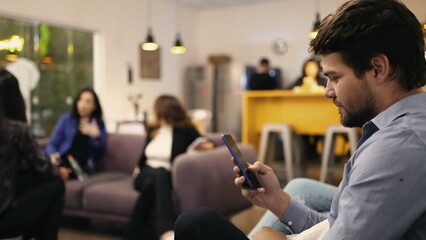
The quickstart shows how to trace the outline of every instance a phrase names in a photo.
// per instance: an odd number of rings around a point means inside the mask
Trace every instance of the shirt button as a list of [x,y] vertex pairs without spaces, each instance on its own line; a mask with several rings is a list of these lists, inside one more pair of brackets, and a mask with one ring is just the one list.
[[288,225],[292,226],[291,225],[294,223],[292,221],[288,221]]

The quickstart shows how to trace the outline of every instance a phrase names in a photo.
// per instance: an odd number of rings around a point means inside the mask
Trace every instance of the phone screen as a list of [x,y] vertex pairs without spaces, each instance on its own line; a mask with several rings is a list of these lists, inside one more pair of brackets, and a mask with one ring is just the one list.
[[249,165],[239,150],[235,142],[230,134],[223,134],[221,137],[233,157],[235,162],[238,166],[242,175],[244,176],[246,180],[243,186],[253,189],[253,190],[259,187],[259,183],[253,173],[247,169]]

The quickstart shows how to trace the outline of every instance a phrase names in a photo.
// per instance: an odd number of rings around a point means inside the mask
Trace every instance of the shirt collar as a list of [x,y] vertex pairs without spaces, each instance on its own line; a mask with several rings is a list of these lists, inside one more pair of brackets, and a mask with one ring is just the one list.
[[[379,114],[371,120],[379,129],[381,129],[391,124],[393,121],[402,116],[416,112],[426,112],[426,108],[424,108],[426,101],[426,93],[419,93],[404,98],[400,100]],[[364,124],[363,128],[366,125]]]

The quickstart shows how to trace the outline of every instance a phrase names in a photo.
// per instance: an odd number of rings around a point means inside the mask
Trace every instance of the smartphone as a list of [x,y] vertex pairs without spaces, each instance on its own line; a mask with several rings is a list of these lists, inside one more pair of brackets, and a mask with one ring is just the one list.
[[239,150],[234,140],[230,134],[223,134],[221,137],[223,141],[229,150],[234,159],[235,162],[239,168],[241,173],[245,178],[246,180],[243,184],[243,186],[251,189],[254,190],[260,187],[260,185],[255,175],[255,174],[248,170],[248,163],[243,156]]
[[66,158],[66,161],[61,157],[58,158],[58,162],[63,164],[65,164],[60,166],[65,166],[66,168],[70,168],[72,169],[72,173],[70,174],[74,174],[79,181],[81,181],[85,180],[88,176],[82,169],[78,163],[77,160],[75,160],[73,156],[69,154]]
[[80,166],[77,161],[72,155],[68,155],[67,158],[72,168],[74,173],[79,181],[83,181],[84,180],[88,177],[86,173],[84,172]]

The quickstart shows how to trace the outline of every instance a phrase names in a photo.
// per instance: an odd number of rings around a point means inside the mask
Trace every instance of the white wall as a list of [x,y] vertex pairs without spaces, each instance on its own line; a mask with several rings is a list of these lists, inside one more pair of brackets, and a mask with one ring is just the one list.
[[[148,4],[146,0],[36,0],[14,0],[12,1],[2,1],[2,6],[0,14],[33,20],[38,20],[53,24],[68,26],[96,32],[95,43],[95,88],[99,95],[105,112],[107,123],[111,124],[114,120],[133,116],[133,109],[126,96],[131,92],[142,92],[141,110],[150,110],[154,100],[159,94],[168,93],[180,96],[182,91],[180,81],[182,74],[183,65],[190,60],[195,51],[188,46],[194,45],[195,37],[194,33],[196,21],[193,21],[195,14],[192,9],[183,9],[180,14],[181,18],[180,23],[183,43],[189,47],[186,55],[175,55],[170,53],[169,49],[174,43],[176,35],[176,14],[174,1],[151,0],[151,20],[155,41],[161,45],[161,78],[157,80],[140,78],[139,61],[139,45],[146,39],[148,18],[146,8]],[[128,63],[133,67],[133,85],[127,84],[127,69]]]
[[[167,0],[151,0],[151,21],[155,40],[161,45],[161,78],[157,80],[141,79],[139,69],[139,44],[146,39],[147,19],[146,12],[147,0],[11,0],[2,2],[1,14],[43,21],[53,24],[71,26],[96,32],[95,73],[95,88],[100,96],[108,122],[121,118],[132,116],[133,110],[126,96],[132,91],[139,91],[143,93],[141,110],[151,110],[152,103],[159,94],[171,93],[182,97],[182,81],[184,68],[189,65],[206,63],[210,54],[226,54],[231,56],[233,61],[246,64],[256,64],[261,56],[269,57],[273,66],[282,68],[286,79],[291,82],[300,74],[303,61],[309,56],[308,49],[309,40],[306,34],[312,29],[315,18],[316,0],[292,0],[268,2],[247,5],[196,11],[186,7],[181,7],[180,18],[180,28],[184,45],[188,47],[187,55],[173,55],[168,51],[175,39],[176,28],[175,1]],[[426,0],[403,0],[422,22],[426,20]],[[341,0],[322,0],[319,7],[321,18],[334,11],[345,1]],[[272,43],[275,38],[283,38],[287,41],[289,49],[285,55],[275,55],[271,49]],[[127,65],[130,63],[134,71],[134,82],[130,87],[127,83]]]
[[[197,18],[199,22],[197,32],[197,61],[206,62],[209,55],[222,53],[230,55],[234,61],[246,64],[256,65],[261,57],[268,57],[273,66],[279,67],[283,70],[286,81],[293,81],[301,74],[303,62],[310,56],[308,49],[309,43],[308,32],[312,30],[317,9],[316,0],[286,0],[253,4],[224,8],[207,10],[199,12]],[[404,0],[403,2],[410,8],[421,22],[426,21],[426,0]],[[346,0],[324,0],[319,2],[319,10],[321,19],[334,11]],[[287,40],[288,50],[285,55],[276,55],[272,49],[272,42],[279,37]]]

